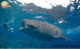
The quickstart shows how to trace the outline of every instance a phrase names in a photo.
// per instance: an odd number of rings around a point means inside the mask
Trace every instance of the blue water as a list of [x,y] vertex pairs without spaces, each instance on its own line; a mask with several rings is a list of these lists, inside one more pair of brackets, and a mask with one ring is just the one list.
[[[71,12],[70,14],[68,10],[65,18],[64,19],[68,22],[66,23],[58,24],[60,23],[57,24],[54,23],[56,22],[57,23],[57,20],[53,20],[43,19],[37,19],[32,17],[39,16],[49,17],[51,15],[45,14],[32,14],[28,12],[22,10],[23,7],[21,7],[15,4],[10,3],[8,3],[12,6],[6,9],[4,9],[0,7],[0,48],[80,48],[80,14],[75,14],[73,11],[73,16]],[[65,35],[66,36],[74,41],[72,43],[71,41],[64,39],[56,39],[52,41],[46,41],[40,40],[36,38],[29,35],[28,34],[21,31],[19,31],[19,29],[21,26],[22,19],[28,19],[37,20],[50,23],[51,24],[58,26],[61,30],[62,29]],[[14,28],[14,32],[10,32],[9,30],[5,29],[3,25],[1,24],[8,22],[8,21],[11,23],[8,24],[10,28]],[[33,34],[35,32],[33,31],[32,31]],[[0,4],[1,2],[1,0],[0,0]],[[30,33],[32,32],[31,31],[29,32]]]

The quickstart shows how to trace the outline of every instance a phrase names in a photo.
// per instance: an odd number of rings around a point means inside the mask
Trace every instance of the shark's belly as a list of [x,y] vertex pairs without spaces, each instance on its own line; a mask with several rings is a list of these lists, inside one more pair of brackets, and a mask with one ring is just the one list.
[[55,38],[50,35],[44,32],[32,30],[30,29],[26,29],[28,30],[23,30],[23,32],[24,32],[28,35],[39,40],[48,41],[50,41],[55,40],[53,39]]

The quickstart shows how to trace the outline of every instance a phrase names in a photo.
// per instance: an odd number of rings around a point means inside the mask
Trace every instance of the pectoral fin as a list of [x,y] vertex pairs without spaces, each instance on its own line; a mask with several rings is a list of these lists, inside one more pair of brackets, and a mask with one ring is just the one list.
[[74,41],[69,38],[64,36],[60,37],[68,40],[72,42]]
[[21,26],[19,30],[22,30],[28,28],[27,24],[26,26],[22,27]]

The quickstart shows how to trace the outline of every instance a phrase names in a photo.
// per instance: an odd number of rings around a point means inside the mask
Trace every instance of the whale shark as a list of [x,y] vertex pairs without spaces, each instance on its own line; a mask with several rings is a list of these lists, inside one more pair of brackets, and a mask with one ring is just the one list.
[[[68,39],[68,40],[72,41],[72,40],[65,36],[63,31],[58,27],[47,22],[44,22],[36,20],[24,19],[22,21],[22,25],[19,30],[21,31],[26,30],[24,32],[32,36],[37,38],[41,40],[46,40],[50,41],[56,39],[60,39],[60,38],[64,39]],[[37,30],[33,32],[29,32],[29,34],[28,31],[32,31],[33,30]],[[30,30],[28,29],[31,28]],[[40,32],[35,32],[38,31]]]

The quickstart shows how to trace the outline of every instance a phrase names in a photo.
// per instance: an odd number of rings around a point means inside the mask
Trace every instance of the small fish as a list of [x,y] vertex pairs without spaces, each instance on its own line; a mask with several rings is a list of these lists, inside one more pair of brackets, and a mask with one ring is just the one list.
[[3,24],[4,28],[9,29],[9,28],[8,24]]
[[13,28],[11,28],[7,25],[9,24],[3,24],[4,28],[10,31],[10,32],[14,32]]

